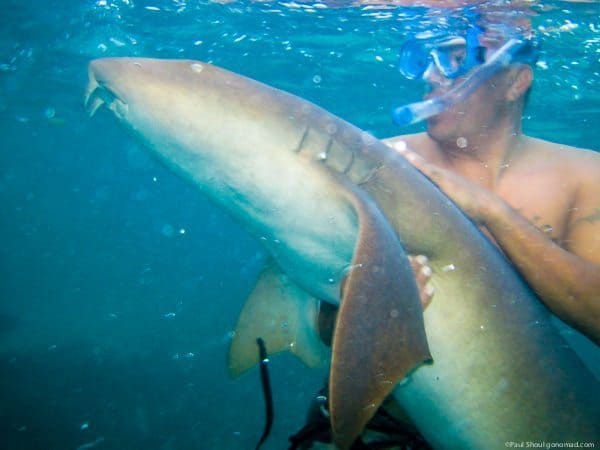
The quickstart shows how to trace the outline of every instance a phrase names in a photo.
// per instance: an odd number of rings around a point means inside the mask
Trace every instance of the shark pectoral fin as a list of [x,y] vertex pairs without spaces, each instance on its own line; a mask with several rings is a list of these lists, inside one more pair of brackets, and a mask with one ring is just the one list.
[[410,263],[397,237],[377,207],[370,200],[357,197],[354,202],[359,216],[360,230],[351,269],[342,287],[342,298],[333,339],[330,379],[330,409],[332,428],[335,442],[340,449],[344,450],[349,448],[398,381],[419,364],[431,359],[424,327],[422,308]]
[[285,350],[295,355],[309,367],[316,367],[328,361],[328,352],[317,333],[317,318],[319,301],[293,283],[280,269],[270,264],[261,274],[240,315],[229,351],[229,371],[232,376],[238,376],[259,362],[256,340],[259,336],[264,339],[269,356]]

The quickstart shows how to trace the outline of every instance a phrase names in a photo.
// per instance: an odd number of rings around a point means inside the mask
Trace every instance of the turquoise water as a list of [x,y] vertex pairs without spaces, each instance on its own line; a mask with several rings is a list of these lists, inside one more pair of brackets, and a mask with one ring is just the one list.
[[[94,57],[133,55],[206,60],[302,96],[380,137],[419,130],[420,125],[400,130],[391,123],[391,108],[421,98],[422,86],[402,79],[395,67],[399,43],[412,31],[429,27],[441,14],[423,8],[327,7],[307,4],[238,2],[226,4],[177,1],[97,1],[28,3],[3,0],[0,23],[0,202],[4,208],[0,219],[0,449],[75,449],[89,444],[99,449],[252,449],[263,428],[263,407],[256,370],[233,382],[225,371],[228,335],[266,257],[256,242],[220,211],[153,160],[105,113],[87,119],[83,106],[87,62]],[[600,148],[600,28],[598,3],[551,2],[535,8],[534,27],[539,30],[544,50],[536,71],[536,80],[524,121],[525,132],[538,137],[596,150]],[[290,357],[273,359],[272,372],[276,404],[276,425],[265,449],[284,449],[287,436],[301,427],[307,403],[324,379],[323,371],[308,371]]]

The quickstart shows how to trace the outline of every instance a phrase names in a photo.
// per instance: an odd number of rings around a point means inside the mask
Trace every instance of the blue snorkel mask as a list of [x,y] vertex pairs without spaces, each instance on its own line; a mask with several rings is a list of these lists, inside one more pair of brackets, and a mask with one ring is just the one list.
[[438,35],[418,36],[406,42],[400,49],[400,72],[409,79],[418,79],[423,77],[433,64],[440,74],[448,79],[452,80],[470,73],[464,81],[441,96],[395,108],[392,113],[395,123],[402,126],[416,123],[438,114],[463,101],[487,80],[501,69],[514,63],[535,64],[540,49],[536,40],[522,37],[512,38],[485,60],[485,48],[478,42],[483,30],[476,26],[469,26],[465,36]]
[[408,79],[421,79],[433,62],[441,74],[447,78],[454,79],[465,74],[476,66],[484,63],[485,48],[480,45],[479,37],[484,31],[476,26],[470,26],[465,36],[456,36],[445,34],[429,35],[421,34],[405,42],[400,49],[399,70]]

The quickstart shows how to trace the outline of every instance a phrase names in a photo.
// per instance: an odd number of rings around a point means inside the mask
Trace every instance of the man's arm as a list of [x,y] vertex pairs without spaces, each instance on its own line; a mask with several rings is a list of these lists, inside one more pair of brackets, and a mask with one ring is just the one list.
[[429,163],[422,157],[408,150],[402,150],[402,154],[435,183],[471,218],[486,228],[540,298],[557,316],[581,331],[600,345],[600,210],[600,200],[596,181],[586,188],[585,183],[578,194],[576,209],[579,213],[572,219],[566,241],[567,250],[559,246],[495,194],[451,172]]

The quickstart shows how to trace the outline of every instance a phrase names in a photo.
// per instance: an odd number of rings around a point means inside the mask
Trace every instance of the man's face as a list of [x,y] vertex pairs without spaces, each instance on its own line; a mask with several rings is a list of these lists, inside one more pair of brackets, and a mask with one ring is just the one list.
[[[507,71],[501,71],[485,82],[463,102],[449,108],[440,114],[427,119],[427,131],[431,138],[436,141],[445,143],[456,142],[458,147],[463,147],[472,137],[485,135],[490,127],[498,121],[506,103],[505,99]],[[428,91],[424,98],[431,98],[440,96],[464,82],[470,76],[471,72],[452,80],[441,74],[435,64],[431,64],[423,77],[427,84]],[[449,52],[449,56],[459,61],[464,57],[464,46],[453,49]],[[493,52],[493,49],[488,49],[487,53]]]

